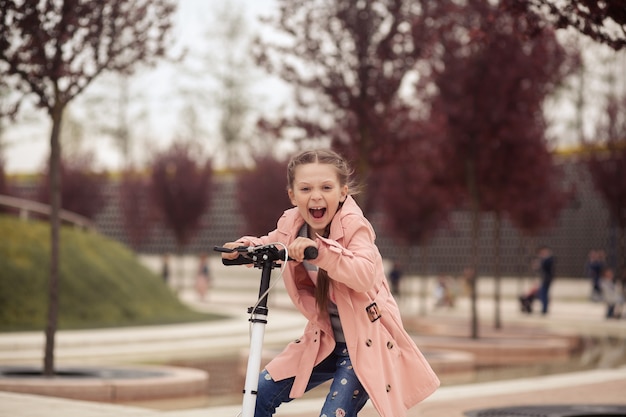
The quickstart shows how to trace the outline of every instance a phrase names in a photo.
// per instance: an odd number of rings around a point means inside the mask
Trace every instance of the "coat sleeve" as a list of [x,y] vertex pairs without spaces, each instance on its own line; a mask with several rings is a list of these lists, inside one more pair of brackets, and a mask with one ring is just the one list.
[[267,245],[265,244],[279,243],[288,244],[287,240],[289,235],[289,229],[284,225],[287,223],[293,222],[293,216],[296,211],[292,209],[284,212],[278,220],[276,229],[275,229],[264,236],[259,237],[246,235],[241,237],[236,241],[242,243],[242,245],[252,246]]
[[242,243],[242,245],[249,246],[257,246],[264,245],[272,243],[276,243],[280,241],[279,237],[280,235],[278,229],[276,229],[264,236],[259,237],[253,236],[244,236],[240,237],[237,241]]
[[352,215],[342,219],[342,225],[344,233],[342,238],[335,240],[318,236],[318,258],[312,261],[315,265],[326,270],[332,279],[345,285],[358,292],[364,292],[373,288],[377,284],[376,261],[379,255],[378,249],[375,244],[375,234],[370,224],[361,216]]

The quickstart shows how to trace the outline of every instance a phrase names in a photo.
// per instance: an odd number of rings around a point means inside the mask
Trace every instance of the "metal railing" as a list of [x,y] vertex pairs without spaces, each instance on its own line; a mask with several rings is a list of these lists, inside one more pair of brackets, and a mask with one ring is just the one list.
[[[0,206],[10,207],[19,210],[19,218],[20,218],[26,221],[31,217],[31,213],[36,213],[47,216],[51,216],[51,208],[49,205],[34,201],[5,195],[0,195]],[[92,221],[85,217],[69,211],[61,209],[59,214],[60,218],[63,222],[68,223],[86,230],[96,230],[95,224]]]

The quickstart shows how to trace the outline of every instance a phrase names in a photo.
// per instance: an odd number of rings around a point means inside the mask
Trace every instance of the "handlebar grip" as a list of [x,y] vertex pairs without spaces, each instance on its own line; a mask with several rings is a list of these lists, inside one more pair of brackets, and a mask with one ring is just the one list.
[[305,248],[304,253],[304,259],[310,260],[315,259],[317,258],[318,254],[318,250],[317,248],[313,246],[308,246],[310,247]]
[[[222,259],[222,264],[226,266],[251,264],[253,261],[251,258],[241,255],[236,258],[231,260],[229,259]],[[219,246],[214,246],[214,250],[218,252],[231,253],[238,250],[244,248],[242,247],[233,249]]]
[[[312,246],[310,246],[305,248],[304,253],[304,259],[307,260],[311,260],[316,259],[318,255],[318,251],[316,247]],[[283,249],[278,252],[278,258],[282,260],[284,260],[285,256],[285,250]],[[294,259],[290,257],[288,259],[289,261],[293,261]]]

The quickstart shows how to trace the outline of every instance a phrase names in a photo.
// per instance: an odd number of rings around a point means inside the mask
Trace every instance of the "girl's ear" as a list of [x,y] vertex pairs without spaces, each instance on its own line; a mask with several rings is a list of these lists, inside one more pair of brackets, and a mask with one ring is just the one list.
[[288,189],[288,196],[291,202],[295,207],[297,204],[295,200],[294,194],[292,188]]
[[348,186],[346,185],[345,184],[342,188],[340,202],[343,203],[347,199],[348,193]]

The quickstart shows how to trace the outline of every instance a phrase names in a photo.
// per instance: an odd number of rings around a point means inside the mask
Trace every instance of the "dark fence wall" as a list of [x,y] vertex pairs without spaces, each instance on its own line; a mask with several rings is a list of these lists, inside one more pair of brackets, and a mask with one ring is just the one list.
[[[584,164],[571,159],[562,163],[564,174],[564,186],[573,186],[576,191],[576,197],[561,213],[554,227],[535,237],[523,237],[506,219],[502,222],[500,253],[501,273],[508,276],[518,276],[531,275],[530,262],[538,245],[547,245],[553,248],[556,259],[557,276],[578,277],[586,277],[585,266],[589,250],[593,248],[601,248],[606,250],[610,264],[616,266],[617,250],[617,229],[611,223],[603,200],[595,191],[588,172]],[[464,267],[469,264],[472,244],[471,235],[471,215],[466,212],[457,212],[453,214],[450,227],[440,231],[427,248],[414,248],[411,252],[409,270],[431,274],[460,274]],[[493,274],[495,249],[493,243],[495,220],[493,214],[485,213],[482,217],[479,244],[479,274]],[[387,256],[391,256],[398,251],[383,233],[379,233],[381,251]],[[427,259],[426,265],[422,265],[420,259],[420,250],[425,252]]]
[[[585,267],[588,251],[593,248],[602,248],[606,250],[610,262],[615,266],[616,252],[616,229],[611,223],[602,198],[596,193],[584,164],[570,158],[562,163],[565,174],[564,185],[576,187],[577,196],[563,212],[553,228],[534,238],[523,237],[505,219],[502,224],[501,243],[501,273],[506,276],[520,276],[532,274],[529,267],[534,248],[542,244],[552,246],[557,260],[557,276],[586,277]],[[397,246],[384,232],[382,214],[374,213],[370,218],[378,234],[377,242],[384,257],[402,259],[406,273],[449,274],[458,275],[470,261],[469,256],[471,252],[470,215],[465,212],[455,212],[448,227],[441,230],[427,247],[405,249]],[[197,254],[203,252],[212,253],[212,247],[235,239],[244,234],[243,219],[238,211],[233,176],[215,175],[213,204],[203,217],[201,229],[189,245],[183,249],[185,253]],[[107,186],[107,204],[94,220],[99,232],[125,244],[129,244],[122,222],[118,202],[116,182]],[[489,275],[493,273],[494,250],[493,243],[494,217],[489,214],[483,214],[480,241],[479,275]],[[160,226],[154,228],[148,240],[138,248],[139,252],[152,254],[177,253],[176,243],[171,233]],[[407,221],[420,221],[420,219],[407,219]]]

